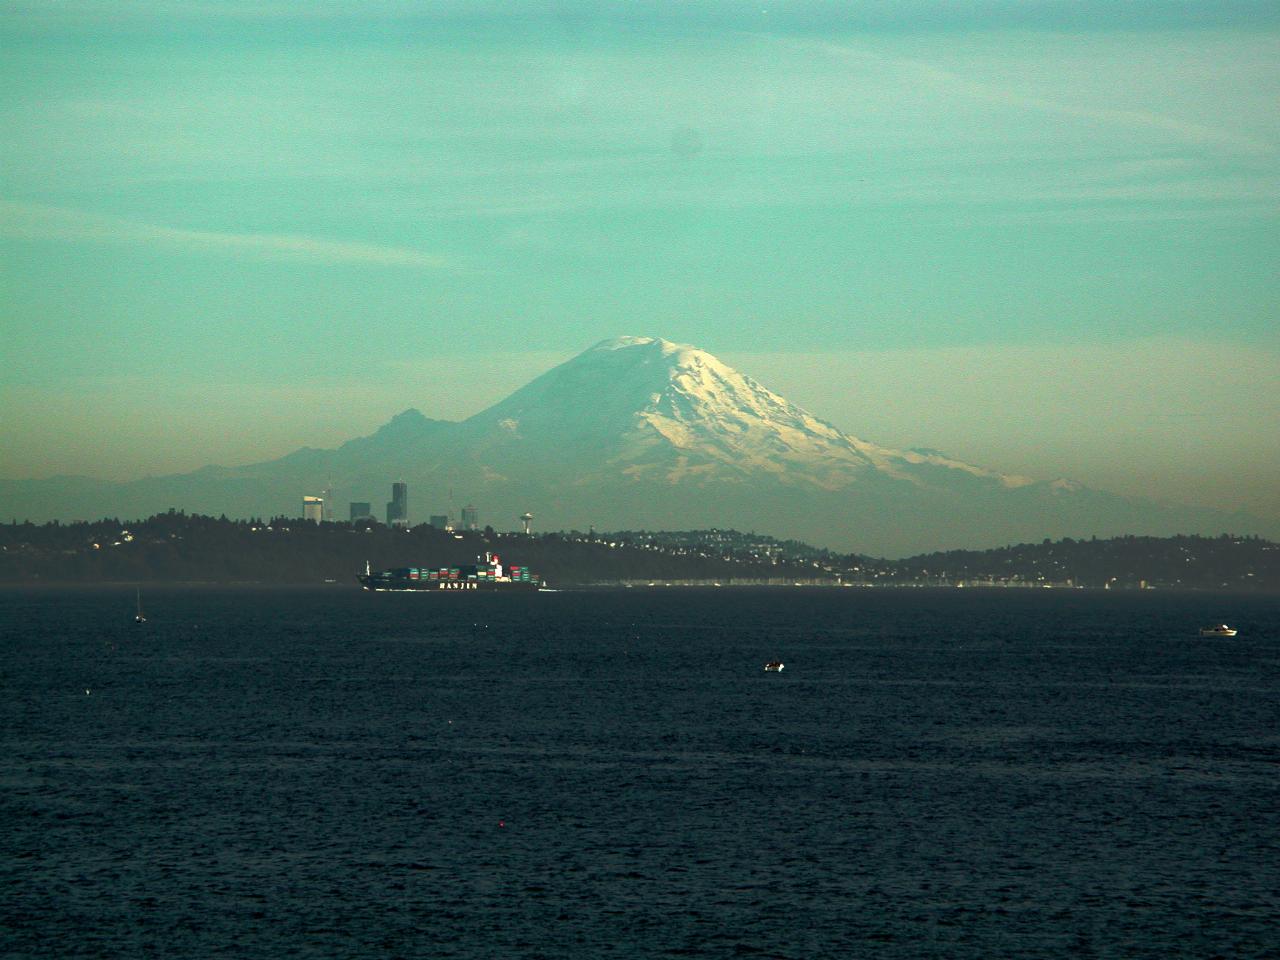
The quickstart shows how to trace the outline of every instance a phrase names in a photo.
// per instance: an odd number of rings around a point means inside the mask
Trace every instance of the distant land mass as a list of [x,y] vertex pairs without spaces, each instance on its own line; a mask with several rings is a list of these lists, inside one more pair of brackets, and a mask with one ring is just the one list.
[[376,569],[406,566],[437,567],[472,563],[481,552],[496,552],[507,563],[530,567],[554,587],[678,585],[1064,587],[1115,589],[1195,589],[1280,592],[1280,545],[1254,537],[1138,537],[1051,541],[1007,546],[985,551],[957,551],[891,560],[834,552],[797,541],[732,530],[560,532],[529,535],[491,530],[456,532],[424,524],[410,529],[389,528],[374,521],[313,523],[290,518],[240,521],[171,512],[127,524],[115,519],[69,524],[0,524],[0,583],[25,585],[75,583],[157,583],[332,584],[353,589],[366,561]]
[[194,472],[115,483],[73,477],[0,481],[0,516],[38,521],[150,515],[170,509],[240,518],[299,514],[302,496],[331,487],[341,517],[348,501],[369,501],[379,513],[394,480],[408,483],[411,520],[445,511],[451,492],[459,504],[475,503],[484,521],[513,529],[520,514],[531,512],[539,529],[650,529],[709,528],[767,529],[835,549],[884,556],[1065,537],[1239,533],[1264,534],[1277,524],[1246,515],[1117,496],[1064,479],[1045,480],[999,473],[932,450],[885,448],[843,432],[694,347],[653,338],[624,337],[605,341],[549,371],[486,410],[460,422],[433,420],[410,408],[371,434],[330,449],[303,448],[277,460],[239,467],[208,466]]

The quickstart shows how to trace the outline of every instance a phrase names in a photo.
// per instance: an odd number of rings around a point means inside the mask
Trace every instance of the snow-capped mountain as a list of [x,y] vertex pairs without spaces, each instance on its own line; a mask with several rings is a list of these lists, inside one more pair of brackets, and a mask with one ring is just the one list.
[[1009,488],[1033,483],[1029,478],[1003,476],[929,451],[898,451],[880,447],[844,433],[701,350],[655,338],[623,337],[604,341],[539,378],[465,424],[471,437],[492,439],[481,447],[495,456],[524,447],[549,448],[583,457],[592,477],[613,475],[673,484],[688,480],[746,483],[766,477],[786,486],[840,491],[870,473],[919,483],[931,467],[993,480]]
[[171,508],[237,516],[297,514],[301,497],[331,482],[342,518],[347,500],[371,500],[377,513],[395,479],[409,482],[411,521],[476,504],[483,522],[507,530],[528,509],[541,529],[661,529],[733,527],[798,538],[836,548],[891,555],[962,546],[988,546],[1043,537],[1250,530],[1257,521],[1208,511],[1165,507],[1093,491],[1073,483],[999,474],[931,450],[893,450],[862,440],[805,411],[700,349],[655,338],[623,337],[604,341],[537,378],[493,406],[462,422],[432,420],[410,408],[370,435],[329,450],[304,448],[276,461],[236,468],[208,467],[191,474],[112,485],[76,480],[0,484],[11,511],[32,516],[136,516]]

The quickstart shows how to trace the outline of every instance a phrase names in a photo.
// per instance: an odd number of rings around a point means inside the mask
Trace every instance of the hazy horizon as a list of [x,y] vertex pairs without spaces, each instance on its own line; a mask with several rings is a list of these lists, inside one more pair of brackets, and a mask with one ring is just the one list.
[[713,2],[694,10],[637,5],[623,14],[602,3],[410,3],[108,3],[3,4],[0,113],[10,134],[0,146],[0,285],[5,361],[0,368],[0,479],[76,474],[118,480],[274,459],[302,446],[335,447],[413,406],[434,419],[465,419],[601,339],[630,333],[695,344],[849,434],[895,447],[928,447],[997,470],[1280,520],[1280,283],[1280,14],[1261,3],[1189,3],[1151,12],[1096,3],[871,3],[854,15],[817,1],[776,8]]

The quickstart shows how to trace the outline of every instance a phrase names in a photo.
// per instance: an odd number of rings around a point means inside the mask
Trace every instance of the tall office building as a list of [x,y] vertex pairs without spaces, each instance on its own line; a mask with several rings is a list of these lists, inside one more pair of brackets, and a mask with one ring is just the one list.
[[387,526],[409,526],[407,499],[407,483],[400,481],[392,484],[392,499],[387,505]]
[[430,525],[441,530],[453,530],[453,525],[448,515],[432,515],[429,521]]
[[319,524],[323,518],[324,502],[323,498],[314,496],[304,495],[303,500],[303,520]]
[[371,504],[368,502],[350,502],[350,511],[349,520],[353,522],[364,519],[372,519],[373,515],[371,509]]
[[473,505],[467,505],[462,510],[461,516],[463,529],[469,531],[475,531],[479,529],[477,508]]

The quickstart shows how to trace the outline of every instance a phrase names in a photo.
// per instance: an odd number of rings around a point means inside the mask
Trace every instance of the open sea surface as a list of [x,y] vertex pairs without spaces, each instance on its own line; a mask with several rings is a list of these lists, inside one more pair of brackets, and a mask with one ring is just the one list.
[[[0,590],[0,955],[7,957],[776,957],[780,958],[1257,957],[1280,955],[1280,598],[1235,595],[1004,590],[707,589],[490,595],[369,595],[354,589],[144,589],[149,622],[135,626],[133,588]],[[1196,629],[1221,620],[1241,628],[1238,639],[1199,640]],[[772,658],[787,664],[779,675],[761,669]]]

